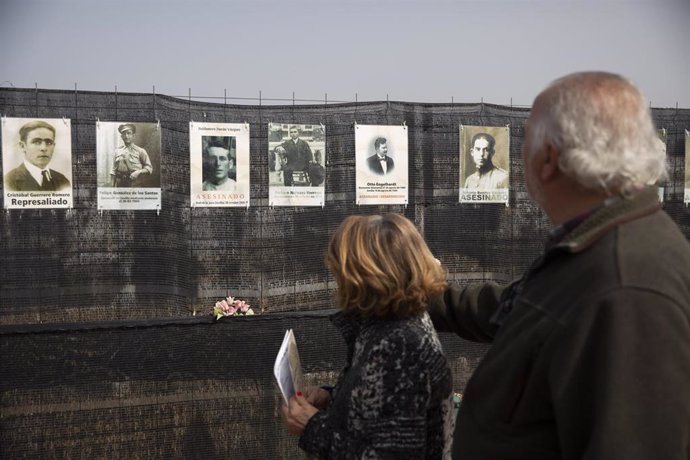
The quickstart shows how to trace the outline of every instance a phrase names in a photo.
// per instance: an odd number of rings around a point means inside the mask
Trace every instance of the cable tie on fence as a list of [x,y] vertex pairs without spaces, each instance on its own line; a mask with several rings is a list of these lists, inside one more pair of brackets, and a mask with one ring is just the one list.
[[405,127],[406,127],[406,120],[403,120],[402,126]]
[[63,116],[62,119],[64,125],[67,126],[68,126],[68,124],[65,116]]
[[100,121],[99,117],[96,117],[96,125],[97,129],[100,129]]
[[2,122],[2,124],[4,127],[6,123],[6,119],[7,117],[3,114],[1,118]]
[[160,121],[159,119],[156,120],[157,122],[155,130],[157,131],[160,130]]
[[244,123],[246,131],[247,130],[249,130],[249,124],[246,120]]

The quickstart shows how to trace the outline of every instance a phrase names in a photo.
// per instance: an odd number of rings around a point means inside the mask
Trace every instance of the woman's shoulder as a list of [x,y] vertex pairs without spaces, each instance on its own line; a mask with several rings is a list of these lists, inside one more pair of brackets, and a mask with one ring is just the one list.
[[423,315],[405,319],[383,320],[377,321],[376,325],[370,329],[371,333],[368,340],[374,348],[379,348],[383,350],[395,350],[401,353],[411,353],[418,356],[423,350],[430,351],[437,350],[442,353],[439,341],[428,314],[424,313]]

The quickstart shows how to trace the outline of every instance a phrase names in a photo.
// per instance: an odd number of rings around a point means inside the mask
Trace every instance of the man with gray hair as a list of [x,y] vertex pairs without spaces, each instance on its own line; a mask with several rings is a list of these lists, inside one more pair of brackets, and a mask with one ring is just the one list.
[[536,98],[526,128],[522,154],[528,193],[553,224],[544,252],[520,279],[503,288],[493,283],[451,287],[429,307],[432,318],[438,330],[452,331],[467,339],[493,344],[467,384],[456,425],[452,457],[466,459],[667,459],[687,460],[690,452],[690,244],[659,205],[654,184],[665,176],[665,154],[657,146],[657,135],[644,97],[630,81],[618,75],[601,72],[571,74],[552,83]]

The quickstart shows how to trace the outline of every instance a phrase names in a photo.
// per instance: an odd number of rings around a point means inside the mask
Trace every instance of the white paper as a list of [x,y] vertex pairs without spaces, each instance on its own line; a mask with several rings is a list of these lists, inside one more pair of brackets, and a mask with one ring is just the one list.
[[[4,180],[3,184],[4,208],[11,209],[72,208],[73,204],[72,152],[71,137],[71,119],[2,118],[2,156]],[[39,121],[46,123],[54,129],[53,136],[53,150],[45,164],[36,167],[46,168],[58,177],[62,178],[59,190],[49,191],[40,189],[34,180],[29,181],[24,179],[29,173],[24,165],[25,159],[34,164],[27,156],[29,151],[26,140],[20,139],[20,130],[26,124]],[[26,134],[32,134],[33,128]],[[9,179],[14,176],[14,180]]]
[[[326,137],[325,127],[320,124],[304,124],[268,123],[269,202],[269,206],[324,206],[325,197]],[[290,162],[301,154],[309,157],[304,170],[298,169],[293,170],[289,168]],[[296,143],[303,146],[298,149],[287,147]],[[303,157],[299,163],[307,159]],[[295,131],[297,137],[293,139]]]
[[[356,204],[361,205],[386,205],[407,204],[408,200],[408,133],[407,126],[402,125],[362,125],[356,124],[355,129],[356,186]],[[389,159],[385,160],[386,170],[373,168],[369,161],[377,159],[377,154],[382,154]]]
[[[250,132],[249,125],[245,123],[210,123],[190,122],[190,203],[192,207],[248,207],[250,203]],[[228,158],[232,158],[232,163],[227,173],[229,181],[222,186],[215,187],[205,181],[209,166],[208,159],[205,166],[204,155],[206,148],[213,142],[229,143]]]
[[302,373],[300,360],[296,342],[292,329],[288,329],[285,335],[274,365],[274,374],[286,404],[290,397],[294,396],[296,390],[302,388]]

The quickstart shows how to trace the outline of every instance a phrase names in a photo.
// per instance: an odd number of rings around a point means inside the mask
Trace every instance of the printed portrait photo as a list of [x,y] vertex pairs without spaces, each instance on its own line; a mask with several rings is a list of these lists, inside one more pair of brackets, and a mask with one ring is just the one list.
[[492,190],[509,188],[509,131],[507,127],[470,126],[460,126],[460,188],[472,190]]
[[4,118],[2,126],[2,147],[4,188],[5,192],[41,192],[58,192],[71,191],[72,185],[71,123],[69,119]]

